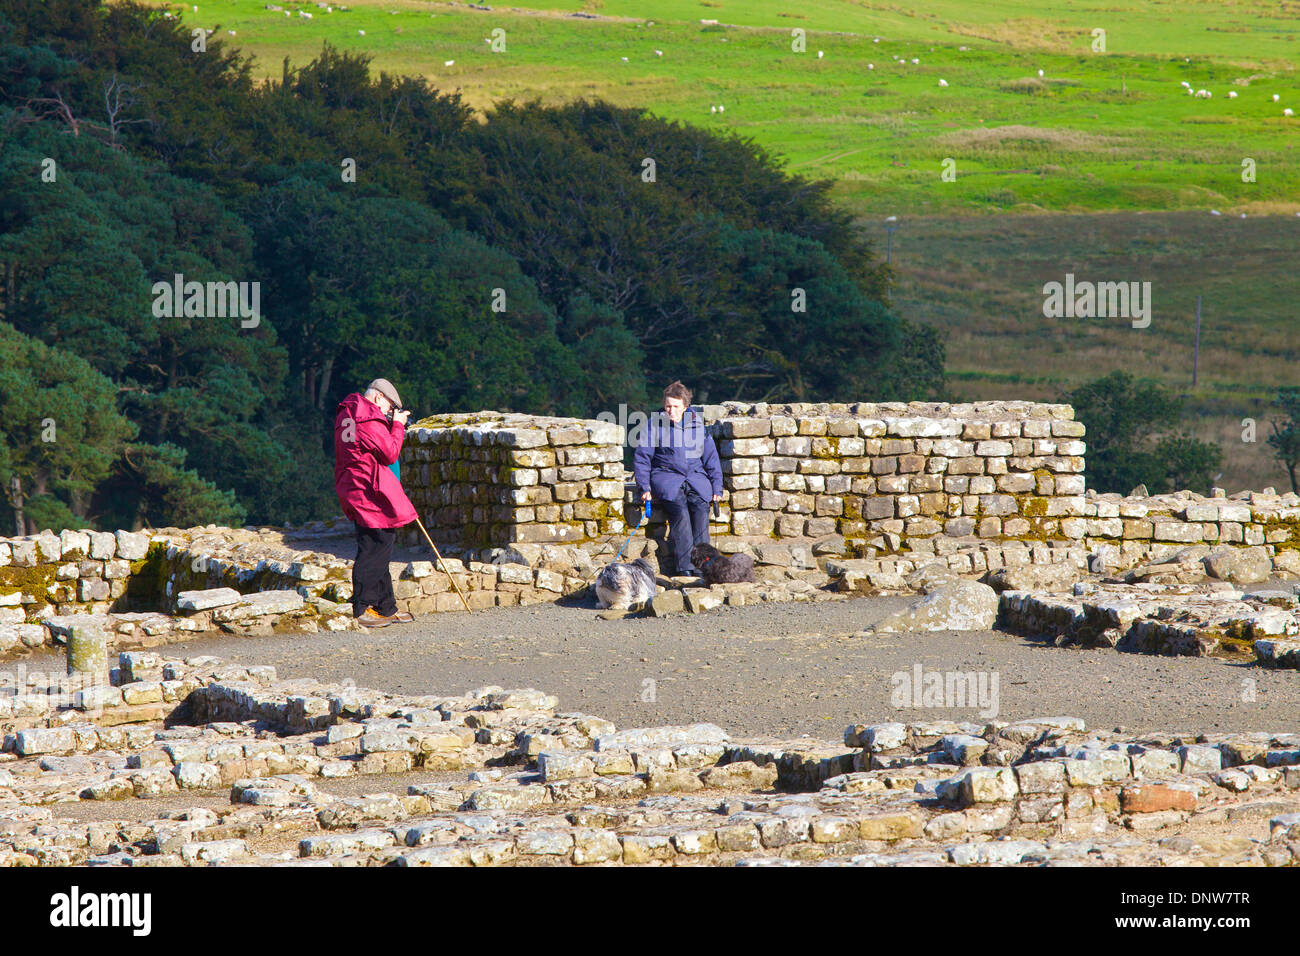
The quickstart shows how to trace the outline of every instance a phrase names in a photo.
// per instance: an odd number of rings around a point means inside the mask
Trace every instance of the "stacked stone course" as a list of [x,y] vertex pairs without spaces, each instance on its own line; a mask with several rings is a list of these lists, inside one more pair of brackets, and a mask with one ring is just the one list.
[[[710,530],[723,551],[747,551],[772,571],[760,584],[801,574],[829,576],[839,591],[903,590],[905,576],[935,561],[962,575],[1041,565],[1106,573],[1171,560],[1191,549],[1239,551],[1282,577],[1300,577],[1300,497],[1270,490],[1204,497],[1184,491],[1154,496],[1097,495],[1085,489],[1083,428],[1068,405],[1009,402],[921,403],[723,404],[698,409],[719,447],[725,500]],[[430,417],[411,426],[403,452],[403,483],[447,560],[443,569],[426,560],[393,562],[398,608],[418,615],[464,608],[446,572],[450,572],[472,609],[552,600],[584,588],[614,553],[641,503],[623,463],[625,435],[611,422],[488,412]],[[335,620],[350,597],[350,523],[342,521],[295,530],[202,528],[117,533],[68,531],[0,540],[0,653],[60,640],[50,622],[72,614],[106,615],[123,648],[155,643],[170,631],[231,624],[253,634],[283,621],[252,606],[203,612],[177,606],[182,592],[221,589],[241,593],[294,592],[305,606],[285,609],[304,630]],[[658,511],[626,549],[628,558],[655,553],[649,542],[665,534]],[[403,532],[406,547],[425,548],[414,525]]]
[[[604,422],[488,412],[435,416],[411,425],[402,454],[403,479],[409,495],[431,536],[439,543],[475,548],[539,542],[562,543],[589,540],[624,529],[618,502],[623,496],[623,456],[616,425]],[[409,528],[405,539],[412,544],[419,540],[419,529]]]
[[706,408],[704,417],[718,445],[730,509],[730,532],[738,536],[817,537],[833,534],[882,550],[896,551],[913,538],[954,537],[1055,537],[1060,531],[1060,518],[1081,512],[1084,489],[1084,429],[1069,406],[1014,402],[986,402],[958,405],[925,403],[754,405],[727,403],[718,409]]
[[[1291,733],[1199,734],[1097,732],[1071,716],[977,723],[942,720],[853,724],[839,741],[733,738],[714,724],[622,730],[594,715],[558,712],[558,699],[535,689],[478,688],[461,695],[392,695],[345,685],[279,679],[272,668],[231,666],[211,657],[170,660],[151,653],[122,654],[110,685],[70,706],[32,706],[43,694],[11,696],[0,753],[0,865],[188,866],[222,864],[380,866],[621,865],[1033,865],[1082,862],[1094,865],[1293,864],[1300,859],[1300,736]],[[122,813],[100,812],[93,823],[61,819],[60,805],[80,801],[124,801]],[[367,794],[342,797],[331,792],[332,780],[365,774]],[[442,776],[384,791],[386,774],[436,771]],[[149,800],[181,801],[189,793],[209,804],[148,814]]]
[[147,555],[151,542],[150,534],[123,531],[107,532],[65,530],[58,534],[48,531],[26,537],[0,538],[0,624],[22,624],[28,617],[27,607],[33,605],[59,613],[104,612],[126,595],[130,579]]

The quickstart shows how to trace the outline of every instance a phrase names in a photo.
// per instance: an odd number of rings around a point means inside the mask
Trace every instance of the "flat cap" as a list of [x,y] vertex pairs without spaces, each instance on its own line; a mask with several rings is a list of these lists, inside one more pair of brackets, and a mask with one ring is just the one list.
[[368,384],[366,391],[374,390],[385,396],[397,408],[401,408],[402,406],[398,393],[394,386],[387,379],[381,378],[377,378]]

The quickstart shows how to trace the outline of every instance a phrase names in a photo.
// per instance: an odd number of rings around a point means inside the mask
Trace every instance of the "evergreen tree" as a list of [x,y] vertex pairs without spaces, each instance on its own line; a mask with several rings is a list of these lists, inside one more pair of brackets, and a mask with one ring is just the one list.
[[[28,530],[88,526],[92,517],[91,500],[96,487],[106,479],[126,443],[135,438],[135,427],[116,410],[116,386],[81,357],[48,346],[5,323],[0,325],[0,426],[0,481],[7,492],[14,477],[20,481]],[[10,512],[2,524],[9,534],[14,526]]]
[[1292,492],[1300,493],[1300,487],[1297,483],[1297,472],[1300,467],[1300,387],[1288,387],[1280,390],[1271,405],[1279,410],[1280,416],[1270,422],[1272,433],[1267,440],[1274,450],[1274,454],[1287,470]]
[[1128,371],[1116,371],[1067,393],[1063,399],[1074,406],[1076,418],[1087,427],[1087,465],[1089,486],[1098,491],[1126,494],[1141,483],[1153,494],[1186,488],[1208,493],[1212,472],[1222,458],[1218,445],[1197,440],[1179,430],[1184,403],[1156,381],[1135,378]]

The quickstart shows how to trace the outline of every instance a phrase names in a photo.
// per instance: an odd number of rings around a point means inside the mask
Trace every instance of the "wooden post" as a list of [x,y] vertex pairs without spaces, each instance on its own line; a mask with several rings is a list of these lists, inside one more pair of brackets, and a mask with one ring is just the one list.
[[14,509],[16,532],[17,536],[25,536],[25,519],[23,509],[23,498],[20,479],[16,475],[12,477],[10,489],[12,505]]
[[1199,345],[1201,326],[1201,297],[1199,294],[1196,299],[1196,321],[1193,366],[1193,379],[1192,383],[1193,387],[1197,386],[1199,358]]

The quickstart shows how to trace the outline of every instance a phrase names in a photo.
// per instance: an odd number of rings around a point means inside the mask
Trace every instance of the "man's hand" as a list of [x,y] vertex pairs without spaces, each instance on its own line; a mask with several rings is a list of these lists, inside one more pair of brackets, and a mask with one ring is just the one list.
[[393,420],[405,427],[409,419],[411,412],[406,409],[402,409],[402,410],[394,412]]
[[651,500],[652,496],[651,492],[644,492],[641,497],[641,499],[643,502]]

